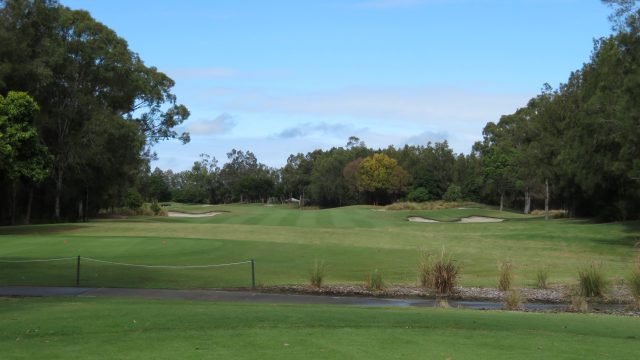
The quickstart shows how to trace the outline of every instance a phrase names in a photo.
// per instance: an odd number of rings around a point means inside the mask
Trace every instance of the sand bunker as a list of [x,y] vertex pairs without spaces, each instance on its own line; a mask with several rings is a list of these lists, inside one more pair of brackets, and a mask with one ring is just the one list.
[[[489,223],[502,222],[503,219],[487,217],[477,216],[472,216],[468,217],[462,218],[455,223]],[[412,222],[431,223],[439,223],[440,221],[435,220],[421,217],[413,216],[412,217],[408,217],[408,221]]]
[[461,218],[459,222],[464,223],[484,223],[501,222],[504,220],[503,219],[487,217],[477,216],[470,216],[472,217]]
[[408,221],[414,222],[431,223],[438,223],[439,221],[434,220],[426,218],[413,216],[412,217],[408,217]]
[[195,214],[177,212],[173,212],[171,211],[166,214],[170,217],[208,217],[215,216],[221,214],[221,212],[211,212]]

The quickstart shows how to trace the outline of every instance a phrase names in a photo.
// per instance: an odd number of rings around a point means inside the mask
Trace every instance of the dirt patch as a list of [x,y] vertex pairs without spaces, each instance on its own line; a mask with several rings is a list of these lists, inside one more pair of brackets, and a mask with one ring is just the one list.
[[197,214],[185,213],[170,211],[167,214],[167,216],[172,217],[210,217],[215,216],[221,214],[221,212],[210,212]]
[[487,217],[479,216],[469,216],[471,217],[461,218],[459,222],[464,223],[487,223],[500,222],[504,221],[503,219]]
[[412,222],[431,223],[439,223],[439,221],[431,219],[420,217],[414,216],[410,216],[412,217],[408,217],[408,221]]

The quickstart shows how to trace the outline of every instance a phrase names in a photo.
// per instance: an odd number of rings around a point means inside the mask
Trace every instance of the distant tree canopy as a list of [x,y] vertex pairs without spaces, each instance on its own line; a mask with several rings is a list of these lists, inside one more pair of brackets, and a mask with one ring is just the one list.
[[563,208],[578,216],[595,216],[609,220],[640,219],[640,15],[640,10],[634,0],[602,0],[614,9],[611,18],[615,34],[596,41],[590,60],[570,75],[556,90],[547,85],[521,109],[486,124],[481,137],[469,154],[455,154],[447,142],[372,149],[357,137],[349,137],[345,146],[290,155],[282,168],[271,168],[259,162],[254,152],[232,149],[221,167],[216,159],[203,154],[188,171],[151,170],[152,144],[169,138],[187,142],[190,135],[174,130],[190,115],[172,93],[173,81],[154,67],[149,67],[111,30],[93,19],[87,12],[71,10],[52,0],[0,0],[0,185],[0,223],[34,219],[79,219],[103,209],[121,206],[137,207],[140,203],[172,200],[195,203],[284,201],[296,197],[301,205],[310,204],[324,207],[396,201],[461,200],[480,201],[506,207],[520,207],[525,214],[534,209]]
[[[147,67],[135,52],[129,50],[127,43],[110,29],[95,20],[85,11],[71,10],[52,0],[0,0],[0,94],[6,94],[10,91],[23,91],[34,99],[39,108],[31,124],[38,135],[38,142],[44,145],[52,157],[51,170],[44,179],[38,181],[20,180],[12,186],[14,194],[2,193],[1,197],[23,198],[28,193],[31,200],[35,191],[39,219],[51,217],[57,219],[83,217],[87,211],[121,204],[128,188],[134,184],[140,169],[153,154],[149,147],[160,140],[177,138],[184,142],[189,140],[188,133],[178,134],[174,129],[189,116],[188,110],[177,102],[171,90],[175,82],[153,67]],[[0,206],[0,219],[7,219],[7,209]],[[2,177],[3,189],[13,179]]]

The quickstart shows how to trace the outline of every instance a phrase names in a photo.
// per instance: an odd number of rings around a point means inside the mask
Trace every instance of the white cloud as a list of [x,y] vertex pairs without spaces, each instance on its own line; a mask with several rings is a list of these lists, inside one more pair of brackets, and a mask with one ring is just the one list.
[[501,115],[514,112],[518,107],[526,105],[530,95],[523,94],[476,92],[456,89],[417,87],[415,88],[354,88],[293,95],[272,95],[262,92],[254,92],[238,95],[220,105],[225,109],[262,113],[266,112],[283,114],[330,117],[344,117],[381,120],[387,123],[410,122],[416,125],[427,126],[439,131],[442,127],[452,123],[485,123],[489,121],[497,121]]
[[310,135],[318,135],[316,134],[334,136],[340,138],[347,138],[352,135],[357,134],[362,134],[368,130],[365,128],[357,128],[349,124],[334,124],[325,122],[315,123],[310,123],[309,122],[290,127],[285,129],[276,135],[277,138],[286,139],[301,137],[306,137]]
[[227,113],[223,113],[212,120],[200,120],[192,122],[189,122],[187,129],[191,134],[202,135],[216,135],[223,134],[229,131],[236,126],[236,123],[232,116]]

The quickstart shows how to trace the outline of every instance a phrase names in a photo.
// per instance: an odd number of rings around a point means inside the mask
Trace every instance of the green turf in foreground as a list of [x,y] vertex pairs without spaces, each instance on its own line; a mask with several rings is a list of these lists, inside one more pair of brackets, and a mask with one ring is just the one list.
[[162,301],[86,298],[50,299],[0,299],[0,345],[3,359],[102,359],[194,359],[209,358],[232,359],[297,359],[308,358],[339,359],[533,359],[585,359],[589,358],[636,359],[640,351],[640,321],[636,318],[592,315],[491,312],[451,309],[366,308],[340,306],[311,306],[235,304],[182,301]]

